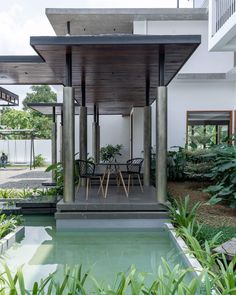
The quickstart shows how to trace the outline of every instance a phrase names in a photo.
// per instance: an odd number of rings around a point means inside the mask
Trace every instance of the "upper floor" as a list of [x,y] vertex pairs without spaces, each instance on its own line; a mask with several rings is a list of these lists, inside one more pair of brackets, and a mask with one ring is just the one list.
[[209,51],[236,51],[236,0],[209,0]]
[[226,75],[234,66],[234,52],[229,52],[225,53],[219,52],[208,52],[208,1],[203,0],[190,1],[195,8],[182,8],[128,9],[58,9],[50,8],[46,10],[47,16],[54,30],[57,35],[80,35],[123,34],[156,35],[201,35],[201,44],[181,70],[178,76],[179,79],[221,79],[226,79]]

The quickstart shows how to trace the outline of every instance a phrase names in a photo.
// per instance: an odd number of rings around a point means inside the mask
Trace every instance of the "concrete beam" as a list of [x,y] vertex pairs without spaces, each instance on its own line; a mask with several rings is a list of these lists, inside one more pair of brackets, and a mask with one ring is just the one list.
[[151,165],[151,133],[152,135],[151,128],[151,107],[149,106],[145,106],[144,109],[144,137],[143,135],[144,141],[143,145],[144,147],[144,186],[148,186],[150,185]]
[[74,202],[75,198],[74,172],[74,141],[75,137],[74,130],[74,106],[73,87],[64,87],[63,92],[63,149],[64,153],[63,154],[64,176],[64,192],[63,197],[65,203],[69,203]]
[[156,118],[156,182],[157,202],[164,204],[167,202],[167,87],[163,86],[159,86],[157,92]]

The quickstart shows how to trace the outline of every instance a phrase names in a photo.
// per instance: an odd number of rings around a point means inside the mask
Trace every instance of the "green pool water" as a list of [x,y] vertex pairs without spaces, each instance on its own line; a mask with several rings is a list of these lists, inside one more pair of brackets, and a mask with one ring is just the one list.
[[71,265],[82,264],[84,270],[90,270],[90,273],[98,280],[106,284],[114,282],[115,274],[121,271],[127,271],[131,265],[135,265],[138,270],[150,273],[149,278],[150,282],[157,272],[159,266],[162,258],[166,259],[170,265],[184,264],[177,249],[171,240],[167,231],[163,230],[113,230],[97,230],[65,232],[56,232],[55,227],[55,222],[53,217],[41,216],[43,217],[30,217],[25,220],[25,237],[21,242],[15,244],[8,250],[4,253],[3,257],[12,271],[15,271],[17,267],[22,266],[25,275],[27,286],[30,288],[33,282],[45,278],[48,274],[57,270],[59,276],[63,273],[64,265]]

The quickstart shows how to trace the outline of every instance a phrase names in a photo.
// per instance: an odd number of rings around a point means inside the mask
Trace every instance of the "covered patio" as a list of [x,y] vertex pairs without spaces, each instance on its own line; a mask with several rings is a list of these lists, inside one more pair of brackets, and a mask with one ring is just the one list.
[[[64,84],[63,97],[63,134],[62,141],[64,176],[64,191],[63,200],[58,206],[58,215],[75,211],[70,209],[77,203],[84,203],[83,199],[76,197],[74,181],[74,147],[75,131],[74,127],[75,109],[75,101],[79,106],[80,128],[80,147],[79,151],[80,159],[87,160],[87,115],[92,113],[94,117],[93,126],[93,155],[95,163],[99,163],[100,137],[99,115],[104,114],[119,114],[125,116],[129,115],[133,107],[144,107],[144,142],[143,146],[144,164],[143,176],[144,182],[144,191],[143,195],[136,194],[137,198],[133,204],[139,203],[138,199],[147,200],[145,196],[150,196],[151,201],[158,205],[167,203],[167,171],[166,167],[167,153],[167,86],[199,45],[201,41],[201,37],[197,35],[163,35],[159,36],[153,35],[107,35],[85,36],[69,36],[70,24],[67,22],[68,36],[44,37],[31,37],[30,43],[39,56],[18,57],[0,56],[0,72],[5,74],[4,84]],[[151,105],[156,99],[156,189],[150,187],[151,137]],[[88,202],[94,206],[95,201],[92,197]],[[97,200],[99,212],[99,204],[104,201]],[[116,204],[119,198],[113,197]],[[132,202],[130,197],[128,203]]]

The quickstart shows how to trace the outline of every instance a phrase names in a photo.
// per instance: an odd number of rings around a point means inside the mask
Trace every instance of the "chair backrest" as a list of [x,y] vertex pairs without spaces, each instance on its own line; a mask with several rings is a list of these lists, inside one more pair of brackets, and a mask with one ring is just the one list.
[[132,158],[134,159],[129,159],[127,162],[127,170],[128,172],[137,173],[139,174],[140,173],[143,162],[144,161],[143,158]]
[[91,162],[83,160],[76,160],[75,162],[79,176],[80,177],[86,177],[93,176],[95,171],[95,164]]

